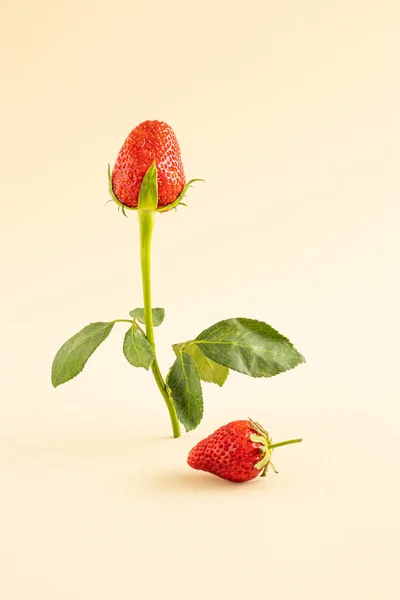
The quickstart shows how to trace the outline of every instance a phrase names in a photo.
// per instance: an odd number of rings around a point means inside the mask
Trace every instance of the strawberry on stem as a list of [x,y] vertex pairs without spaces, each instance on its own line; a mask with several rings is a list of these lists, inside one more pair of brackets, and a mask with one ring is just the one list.
[[242,482],[249,481],[260,475],[265,477],[269,464],[277,472],[271,461],[272,452],[275,447],[301,442],[301,438],[273,444],[269,435],[259,423],[250,419],[231,422],[219,428],[212,434],[200,442],[190,451],[187,462],[192,468],[205,471],[232,482]]
[[155,160],[157,167],[158,189],[158,207],[163,207],[173,203],[181,193],[186,183],[179,145],[178,141],[172,128],[163,121],[154,120],[143,122],[133,129],[126,139],[119,153],[114,166],[111,177],[113,191],[119,202],[127,207],[136,208],[138,204],[141,185],[146,173]]
[[169,412],[174,437],[180,437],[180,426],[175,406],[160,370],[157,358],[154,331],[151,286],[151,246],[155,213],[168,211],[180,204],[187,190],[195,180],[186,181],[178,141],[172,128],[164,122],[155,120],[142,122],[127,137],[119,153],[111,175],[109,167],[109,189],[112,199],[121,207],[124,214],[126,208],[137,210],[140,238],[140,254],[144,309],[145,335],[151,347],[153,359],[151,367],[154,378]]
[[[151,262],[151,245],[156,213],[167,212],[181,204],[187,190],[196,179],[186,182],[178,142],[172,128],[164,122],[155,120],[142,122],[128,135],[119,153],[112,171],[109,164],[108,173],[109,193],[126,217],[126,210],[136,211],[138,217],[143,298],[143,305],[129,312],[131,319],[117,319],[92,322],[66,341],[56,354],[52,366],[51,380],[54,388],[72,379],[81,372],[93,353],[108,336],[116,323],[129,323],[129,328],[124,337],[123,354],[132,366],[151,370],[169,413],[174,437],[180,437],[180,422],[188,431],[197,428],[203,416],[203,402],[202,381],[223,386],[230,370],[257,378],[272,377],[294,368],[305,361],[289,339],[265,322],[240,316],[221,320],[206,328],[198,335],[182,343],[172,345],[176,356],[165,380],[159,368],[155,341],[154,328],[164,320],[164,309],[152,307]],[[194,449],[189,457],[189,464],[195,468],[209,471],[233,481],[245,481],[265,473],[274,447],[300,441],[296,439],[273,445],[267,433],[259,424],[250,420],[232,423],[222,428]]]

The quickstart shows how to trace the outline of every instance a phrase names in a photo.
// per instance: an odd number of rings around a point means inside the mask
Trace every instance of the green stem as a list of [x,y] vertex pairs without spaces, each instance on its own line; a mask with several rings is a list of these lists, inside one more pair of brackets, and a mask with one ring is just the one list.
[[168,408],[174,437],[176,438],[180,436],[180,426],[173,402],[168,392],[157,361],[152,312],[151,287],[151,243],[155,217],[155,211],[138,209],[138,213],[140,237],[140,253],[143,293],[145,322],[147,339],[152,347],[154,356],[152,364],[152,371],[154,378]]
[[117,320],[113,320],[112,323],[115,323],[124,322],[132,324],[132,318],[131,320],[125,319],[115,319]]
[[279,447],[291,444],[298,443],[302,441],[302,439],[294,439],[274,444],[268,446],[269,449],[273,449]]

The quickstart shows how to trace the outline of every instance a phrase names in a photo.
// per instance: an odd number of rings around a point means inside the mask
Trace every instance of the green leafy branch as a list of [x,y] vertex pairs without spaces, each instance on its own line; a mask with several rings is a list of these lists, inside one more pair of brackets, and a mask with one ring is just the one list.
[[[89,324],[65,342],[58,351],[52,363],[51,380],[54,388],[74,378],[82,371],[88,360],[94,352],[109,335],[113,328],[115,323],[129,323],[130,327],[125,335],[123,347],[124,355],[133,366],[149,369],[154,358],[152,349],[147,340],[145,333],[138,323],[143,323],[144,312],[142,308],[137,308],[130,312],[133,320],[123,319],[118,319],[108,322],[97,322]],[[164,317],[164,309],[156,308],[153,310],[155,326],[160,325]]]
[[[167,379],[167,384],[175,404],[179,406],[178,417],[187,430],[196,428],[202,417],[202,397],[200,380],[215,383],[221,386],[225,383],[230,369],[252,377],[271,377],[291,369],[304,362],[304,357],[297,351],[289,340],[266,323],[246,318],[233,318],[218,322],[202,332],[193,340],[179,344],[175,344],[173,348],[177,357]],[[186,386],[180,385],[183,378],[186,382]],[[193,373],[197,370],[197,378]],[[188,357],[182,361],[182,356]]]
[[[269,325],[261,321],[241,317],[222,320],[203,331],[194,339],[172,345],[176,357],[164,382],[157,360],[154,328],[162,324],[165,314],[164,308],[152,308],[150,267],[151,245],[155,213],[164,212],[181,204],[186,191],[195,180],[188,182],[174,203],[166,207],[158,207],[157,167],[154,161],[145,175],[140,190],[137,209],[140,237],[140,254],[144,307],[132,310],[129,314],[132,319],[118,319],[108,322],[90,323],[61,346],[53,360],[51,378],[52,384],[56,387],[76,377],[82,370],[93,353],[109,335],[116,323],[128,323],[129,327],[124,336],[122,348],[124,356],[132,366],[151,370],[156,383],[168,409],[174,436],[180,436],[180,422],[188,431],[197,428],[203,415],[203,401],[202,382],[225,385],[230,369],[255,378],[271,377],[292,369],[306,361],[289,340]],[[121,204],[114,194],[109,166],[108,171],[110,196],[123,210],[131,208]]]
[[[203,416],[203,397],[201,381],[223,386],[231,369],[252,377],[271,377],[295,367],[306,361],[289,340],[264,322],[243,318],[234,318],[218,322],[202,332],[194,340],[172,345],[176,358],[167,376],[166,389],[173,402],[179,421],[189,430],[197,428]],[[154,360],[154,351],[139,323],[145,323],[144,308],[137,308],[129,313],[133,320],[119,319],[113,321],[92,323],[85,327],[66,342],[57,353],[53,362],[52,373],[52,382],[55,387],[70,380],[80,373],[93,353],[109,335],[115,323],[126,322],[130,324],[123,341],[123,353],[131,365],[149,370]],[[152,313],[154,327],[161,325],[166,314],[163,308],[153,308]]]

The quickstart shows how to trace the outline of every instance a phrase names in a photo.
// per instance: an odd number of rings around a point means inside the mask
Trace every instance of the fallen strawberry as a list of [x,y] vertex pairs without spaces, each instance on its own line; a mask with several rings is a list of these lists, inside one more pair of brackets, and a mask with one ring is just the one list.
[[188,463],[192,468],[205,471],[234,482],[242,482],[251,480],[260,475],[265,476],[269,465],[277,472],[270,460],[275,447],[301,442],[301,438],[273,444],[269,435],[260,424],[249,419],[231,422],[221,427],[208,437],[198,443],[190,452],[188,456]]
[[158,190],[158,207],[162,207],[175,202],[185,186],[185,178],[179,144],[172,128],[164,122],[155,120],[143,122],[133,129],[126,139],[117,157],[111,176],[112,190],[119,202],[128,207],[137,207],[140,189],[144,176],[155,160],[157,168]]

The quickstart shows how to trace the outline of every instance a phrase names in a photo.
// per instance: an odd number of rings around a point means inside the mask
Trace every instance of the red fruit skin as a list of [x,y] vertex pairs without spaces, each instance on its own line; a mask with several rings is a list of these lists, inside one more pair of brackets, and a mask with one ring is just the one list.
[[250,435],[258,433],[252,427],[250,422],[246,420],[239,420],[224,425],[208,437],[201,441],[190,451],[187,462],[192,468],[205,471],[216,475],[224,479],[234,482],[243,482],[251,480],[261,474],[262,469],[255,469],[254,465],[258,463],[262,456],[260,443],[251,441]]
[[186,182],[180,152],[180,148],[174,130],[164,122],[155,120],[143,122],[133,129],[126,139],[117,157],[111,176],[113,189],[115,195],[121,203],[129,207],[137,207],[140,188],[145,174],[153,162],[156,161],[158,180],[158,207],[165,206],[175,201],[181,192]]

